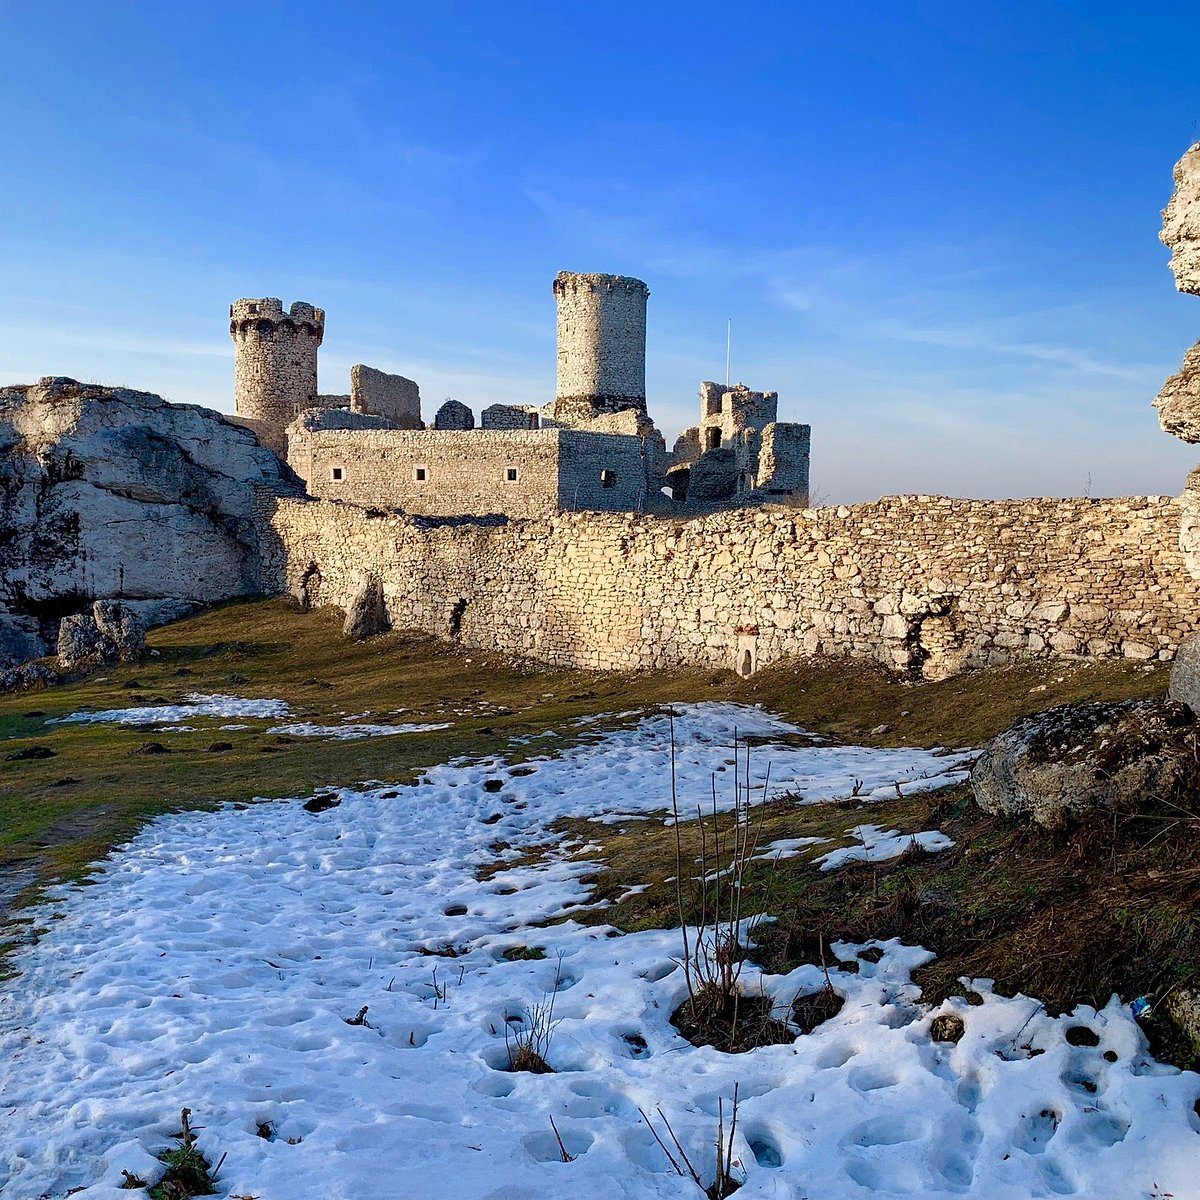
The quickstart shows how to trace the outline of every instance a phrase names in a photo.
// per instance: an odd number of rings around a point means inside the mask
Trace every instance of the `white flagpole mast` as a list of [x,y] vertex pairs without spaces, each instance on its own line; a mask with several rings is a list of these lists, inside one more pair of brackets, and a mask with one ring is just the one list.
[[731,318],[727,318],[727,343],[726,366],[726,377],[725,382],[727,389],[730,384],[730,365],[731,343],[731,327],[732,323]]

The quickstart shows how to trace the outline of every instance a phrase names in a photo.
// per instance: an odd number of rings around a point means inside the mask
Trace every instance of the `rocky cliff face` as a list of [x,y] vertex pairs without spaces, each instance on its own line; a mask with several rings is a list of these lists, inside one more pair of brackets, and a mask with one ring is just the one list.
[[252,517],[253,485],[280,485],[280,463],[250,435],[209,409],[168,403],[156,395],[50,378],[31,386],[0,387],[0,666],[47,652],[63,616],[89,608],[94,599],[213,601],[257,590],[257,548]]
[[[1161,241],[1172,250],[1170,265],[1179,291],[1200,295],[1200,142],[1188,150],[1174,168],[1175,191],[1162,214]],[[1180,371],[1167,380],[1155,401],[1163,430],[1190,443],[1200,442],[1200,341],[1186,354]]]
[[[1173,251],[1170,265],[1179,291],[1200,295],[1200,145],[1200,141],[1186,152],[1174,168],[1175,191],[1163,214],[1161,240]],[[1200,443],[1200,341],[1185,354],[1180,371],[1167,379],[1154,402],[1163,430],[1189,443]],[[1200,472],[1200,468],[1190,475],[1181,499],[1180,545],[1192,575],[1200,580]]]

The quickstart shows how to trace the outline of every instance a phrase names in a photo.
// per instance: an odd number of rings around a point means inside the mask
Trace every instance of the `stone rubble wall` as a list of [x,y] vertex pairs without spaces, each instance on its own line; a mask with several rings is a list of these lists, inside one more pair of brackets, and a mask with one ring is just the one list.
[[419,386],[415,381],[399,375],[389,374],[361,364],[357,364],[351,367],[351,392],[348,405],[353,412],[386,418],[395,428],[416,430],[423,428]]
[[796,496],[798,503],[807,505],[809,491],[809,470],[811,431],[809,426],[797,423],[776,423],[769,424],[763,431],[757,469],[757,485],[759,489],[790,492]]
[[480,415],[480,428],[484,430],[529,430],[539,428],[538,412],[516,406],[496,404],[483,409]]
[[565,429],[556,432],[560,447],[559,491],[557,509],[570,511],[591,510],[610,512],[631,512],[643,510],[647,505],[649,477],[656,463],[657,447],[652,441],[626,435],[613,435],[585,430]]
[[554,515],[560,508],[623,511],[644,506],[647,490],[646,444],[639,438],[574,430],[435,430],[411,431],[368,429],[356,423],[369,419],[348,413],[356,422],[353,429],[339,428],[325,420],[307,420],[308,414],[288,429],[288,462],[313,496],[350,502],[365,507],[393,508],[428,516],[502,514],[516,518]]
[[368,575],[380,578],[390,624],[547,663],[593,669],[662,668],[700,664],[749,671],[784,658],[822,653],[875,659],[895,670],[931,679],[1024,656],[1170,659],[1183,639],[1200,628],[1200,585],[1190,577],[1178,546],[1179,502],[1173,498],[1043,499],[992,502],[905,495],[842,508],[739,510],[686,521],[628,514],[579,513],[526,521],[413,519],[337,503],[272,497],[262,493],[263,591],[301,593],[314,604],[349,605]]

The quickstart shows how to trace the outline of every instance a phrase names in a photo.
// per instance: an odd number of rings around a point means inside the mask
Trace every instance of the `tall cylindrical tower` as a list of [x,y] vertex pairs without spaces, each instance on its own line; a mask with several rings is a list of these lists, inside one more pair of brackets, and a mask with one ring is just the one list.
[[557,307],[557,385],[556,414],[559,418],[631,410],[646,411],[645,384],[646,310],[649,291],[645,283],[635,278],[607,274],[559,272],[553,286]]
[[235,403],[237,415],[253,423],[266,425],[281,432],[302,410],[317,404],[317,352],[323,338],[325,312],[305,302],[294,302],[286,313],[278,298],[248,299],[237,299],[230,307],[230,332],[236,346]]

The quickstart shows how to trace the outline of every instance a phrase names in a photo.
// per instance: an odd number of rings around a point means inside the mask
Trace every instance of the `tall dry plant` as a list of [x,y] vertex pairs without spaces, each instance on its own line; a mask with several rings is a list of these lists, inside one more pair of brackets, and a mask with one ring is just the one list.
[[[762,803],[754,805],[750,744],[734,733],[733,809],[728,827],[723,831],[720,819],[716,772],[711,775],[711,811],[708,815],[697,805],[697,826],[701,842],[696,921],[694,931],[688,928],[693,909],[689,909],[684,882],[684,852],[677,778],[677,750],[673,712],[669,713],[671,806],[674,823],[676,901],[682,937],[682,959],[689,999],[690,1016],[701,1025],[709,1014],[729,1014],[732,1007],[734,1025],[741,994],[739,985],[743,961],[742,937],[750,932],[743,926],[744,880],[749,865],[758,852],[770,778],[769,764],[764,782]],[[744,750],[744,765],[739,755]]]

